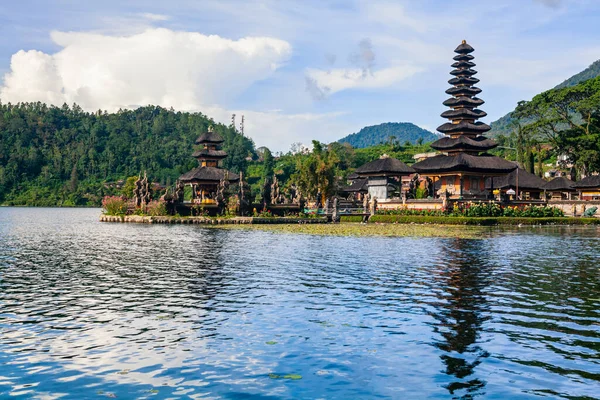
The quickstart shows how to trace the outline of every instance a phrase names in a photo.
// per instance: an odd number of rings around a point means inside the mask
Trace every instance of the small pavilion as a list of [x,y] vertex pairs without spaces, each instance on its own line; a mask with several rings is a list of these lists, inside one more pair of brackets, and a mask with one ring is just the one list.
[[517,198],[521,200],[537,200],[542,199],[542,195],[546,181],[534,174],[530,173],[523,169],[518,168],[508,174],[501,176],[486,179],[486,188],[491,191],[498,188],[504,195],[509,190],[514,190]]
[[579,192],[579,200],[600,200],[600,175],[591,175],[579,181],[575,182],[574,186]]
[[435,156],[425,158],[412,166],[419,174],[432,178],[434,185],[440,187],[440,192],[451,198],[486,198],[485,178],[505,175],[516,169],[517,165],[504,159],[485,153],[497,146],[495,142],[481,135],[491,129],[488,125],[477,120],[488,115],[483,111],[476,108],[485,103],[477,96],[482,90],[474,86],[480,80],[473,76],[478,72],[472,69],[474,57],[470,54],[475,50],[464,40],[455,50],[453,70],[449,73],[455,77],[447,81],[453,86],[445,92],[452,97],[442,103],[451,108],[440,115],[450,120],[436,129],[447,136],[432,143],[431,147],[442,153]]
[[379,200],[384,200],[390,198],[392,193],[397,190],[402,191],[402,177],[411,175],[415,173],[414,169],[408,166],[400,160],[383,155],[380,159],[367,163],[356,169],[355,173],[360,177],[367,180],[368,192],[371,198],[375,197]]
[[575,182],[572,181],[565,177],[556,177],[544,185],[543,188],[547,195],[549,194],[551,200],[571,200],[573,194],[577,192],[575,188]]
[[199,166],[196,168],[180,176],[179,181],[184,184],[192,187],[192,202],[203,204],[216,204],[216,195],[219,185],[222,180],[226,180],[230,183],[239,181],[239,175],[218,166],[219,161],[227,157],[227,153],[220,148],[224,140],[218,133],[214,132],[213,127],[209,126],[208,131],[199,136],[195,143],[199,148],[191,155],[198,160]]

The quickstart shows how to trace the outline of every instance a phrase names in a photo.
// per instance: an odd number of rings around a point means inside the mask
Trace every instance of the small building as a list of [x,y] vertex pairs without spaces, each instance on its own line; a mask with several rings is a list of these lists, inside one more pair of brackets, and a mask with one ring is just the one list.
[[218,133],[214,132],[211,125],[208,131],[199,136],[195,143],[200,146],[198,150],[194,152],[192,156],[198,160],[199,166],[196,168],[180,176],[179,181],[184,184],[192,187],[192,202],[203,204],[216,204],[216,195],[219,185],[222,180],[228,180],[230,183],[239,181],[239,175],[218,166],[219,161],[227,157],[227,153],[219,148],[225,140]]
[[573,194],[577,192],[575,188],[575,183],[567,178],[560,176],[562,177],[557,177],[546,183],[543,187],[547,197],[549,196],[551,200],[571,200]]
[[537,200],[542,199],[543,188],[547,182],[537,176],[520,168],[518,168],[508,174],[501,176],[486,179],[486,189],[491,192],[496,189],[500,190],[505,195],[507,191],[511,190],[515,191],[517,199],[522,200]]
[[356,169],[355,173],[361,178],[367,179],[368,192],[371,198],[375,197],[379,200],[389,199],[395,191],[402,191],[402,177],[416,173],[413,169],[401,161],[383,154],[380,159],[367,163]]
[[600,175],[591,175],[579,181],[575,182],[574,188],[579,192],[579,199],[588,201],[593,200],[600,200]]

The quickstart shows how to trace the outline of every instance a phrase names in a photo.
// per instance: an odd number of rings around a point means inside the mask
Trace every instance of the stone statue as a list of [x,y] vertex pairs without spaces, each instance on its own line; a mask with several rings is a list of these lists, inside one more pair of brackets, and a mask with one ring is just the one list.
[[339,207],[338,199],[336,196],[333,201],[332,220],[332,222],[336,223],[340,222]]
[[322,207],[322,197],[320,189],[317,193],[316,198],[316,207],[317,209]]
[[435,189],[434,186],[433,181],[430,177],[426,177],[425,182],[425,184],[427,196],[433,198],[434,196]]
[[583,217],[593,217],[595,214],[598,208],[598,207],[595,206],[588,209],[583,213]]
[[288,191],[289,199],[290,203],[295,204],[297,203],[297,188],[295,184],[293,183],[292,183]]
[[363,208],[365,213],[368,212],[369,208],[369,195],[370,194],[366,193],[365,194],[363,197]]
[[142,185],[141,172],[137,180],[136,180],[134,189],[133,190],[133,196],[135,207],[140,207],[142,199]]
[[174,196],[176,202],[181,203],[184,201],[184,186],[182,182],[178,180],[176,184]]
[[271,186],[271,203],[274,204],[278,204],[280,200],[280,192],[278,180],[276,175],[274,175],[273,178],[273,182]]
[[377,198],[378,197],[374,196],[371,202],[370,214],[371,216],[375,215],[375,214],[377,210]]
[[330,200],[328,197],[325,202],[324,209],[324,214],[329,214],[330,212]]

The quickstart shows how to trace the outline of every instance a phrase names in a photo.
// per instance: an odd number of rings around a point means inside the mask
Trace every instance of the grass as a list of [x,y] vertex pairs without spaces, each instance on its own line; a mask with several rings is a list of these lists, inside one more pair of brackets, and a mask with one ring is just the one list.
[[268,225],[220,225],[219,228],[230,229],[248,229],[280,233],[344,236],[414,237],[437,237],[460,238],[479,238],[484,234],[489,232],[489,228],[473,226],[454,226],[448,225],[443,227],[434,225],[387,224],[382,224],[372,223],[368,224],[352,223],[342,223],[338,224],[290,224]]

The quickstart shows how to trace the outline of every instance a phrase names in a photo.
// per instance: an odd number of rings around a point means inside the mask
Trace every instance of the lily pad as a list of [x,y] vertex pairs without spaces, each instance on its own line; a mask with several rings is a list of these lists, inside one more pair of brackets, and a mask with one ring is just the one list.
[[125,375],[129,373],[131,371],[128,369],[124,369],[124,370],[117,372],[119,375]]
[[269,341],[265,342],[267,345],[274,345],[278,343],[277,341]]
[[283,376],[284,379],[297,380],[303,379],[302,378],[302,376],[298,374],[288,374]]
[[159,390],[155,389],[151,389],[150,391],[149,389],[149,393],[155,394],[159,393]]
[[272,373],[270,373],[269,376],[269,378],[274,379],[280,379],[281,377],[281,375]]

